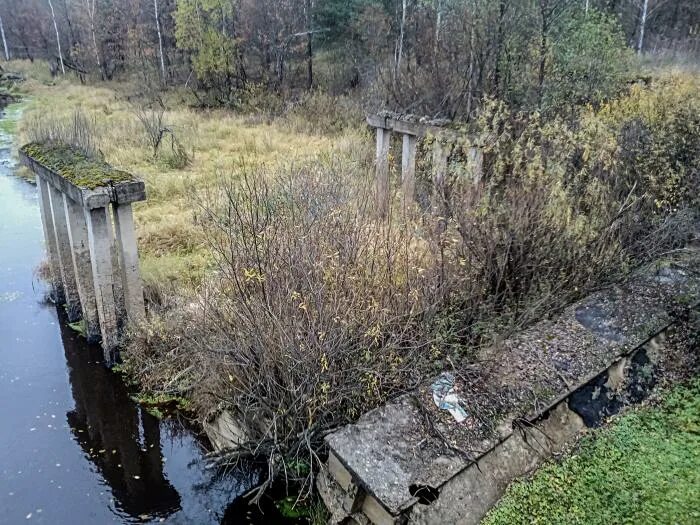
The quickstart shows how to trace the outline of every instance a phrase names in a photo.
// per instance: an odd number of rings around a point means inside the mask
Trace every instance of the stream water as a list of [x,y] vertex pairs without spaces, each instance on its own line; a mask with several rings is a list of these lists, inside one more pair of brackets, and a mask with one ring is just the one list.
[[244,470],[223,474],[206,468],[203,458],[208,444],[179,419],[157,420],[131,400],[123,382],[102,364],[100,349],[90,347],[67,326],[62,310],[44,300],[46,289],[33,272],[45,256],[36,187],[16,176],[17,162],[13,142],[13,127],[21,112],[21,106],[8,106],[0,124],[0,524],[36,523],[57,524],[81,524],[161,522],[172,523],[276,523],[283,520],[273,507],[264,511],[241,503],[240,495],[253,487],[255,474]]

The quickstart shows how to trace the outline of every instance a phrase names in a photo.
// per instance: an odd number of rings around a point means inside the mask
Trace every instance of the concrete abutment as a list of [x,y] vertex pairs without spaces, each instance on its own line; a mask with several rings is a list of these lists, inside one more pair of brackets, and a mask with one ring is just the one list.
[[[686,349],[672,348],[665,341],[675,339],[669,333],[684,333],[687,321],[700,315],[700,251],[691,247],[672,256],[639,269],[623,283],[596,292],[550,319],[546,319],[477,353],[478,364],[454,362],[447,371],[326,436],[328,459],[317,480],[318,490],[332,516],[329,523],[391,525],[452,523],[477,524],[497,502],[510,482],[532,471],[588,429],[597,427],[627,406],[642,402],[668,373],[673,360],[693,359],[691,343]],[[449,405],[458,405],[466,416],[461,422],[443,403],[449,394]],[[447,381],[450,391],[439,391]]]

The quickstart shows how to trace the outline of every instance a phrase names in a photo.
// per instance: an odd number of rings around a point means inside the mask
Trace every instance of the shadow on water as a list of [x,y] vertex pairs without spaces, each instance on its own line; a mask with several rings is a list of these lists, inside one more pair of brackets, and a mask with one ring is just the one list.
[[72,394],[75,402],[75,408],[66,413],[67,421],[76,441],[110,487],[118,509],[133,517],[148,515],[156,517],[167,516],[180,509],[180,497],[177,491],[165,477],[161,444],[161,428],[160,421],[141,409],[129,399],[129,395],[123,383],[101,363],[101,350],[76,340],[64,317],[60,315],[60,327],[68,368]]
[[[65,313],[57,309],[61,338],[66,359],[71,392],[75,406],[66,413],[66,420],[74,441],[80,446],[86,459],[95,466],[96,472],[111,489],[115,510],[127,521],[158,521],[179,516],[183,510],[184,498],[195,497],[206,501],[207,522],[226,524],[253,523],[302,523],[306,521],[283,518],[270,498],[264,499],[260,506],[250,505],[241,495],[254,487],[258,479],[257,471],[250,466],[228,472],[220,472],[206,469],[204,461],[207,445],[186,422],[179,419],[160,420],[147,412],[131,399],[129,391],[121,379],[104,365],[102,351],[98,346],[88,344],[69,327]],[[166,472],[166,458],[163,452],[163,442],[187,442],[190,448],[183,451],[189,455],[188,470],[200,470],[192,479],[191,493],[182,496],[167,477],[182,474],[177,471]],[[193,517],[187,511],[188,521]]]

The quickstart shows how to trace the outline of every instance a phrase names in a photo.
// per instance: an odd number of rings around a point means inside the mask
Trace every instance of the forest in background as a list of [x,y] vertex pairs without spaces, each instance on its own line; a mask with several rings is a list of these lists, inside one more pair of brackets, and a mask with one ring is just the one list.
[[253,97],[280,95],[286,102],[313,88],[336,95],[359,90],[365,97],[365,106],[439,117],[469,119],[484,97],[500,98],[515,108],[554,108],[573,103],[593,103],[612,95],[629,74],[629,53],[647,51],[692,61],[700,52],[700,11],[692,0],[176,0],[3,0],[0,4],[0,24],[5,58],[48,59],[55,74],[74,72],[81,80],[131,78],[146,86],[183,86],[192,89],[200,105],[243,106]]

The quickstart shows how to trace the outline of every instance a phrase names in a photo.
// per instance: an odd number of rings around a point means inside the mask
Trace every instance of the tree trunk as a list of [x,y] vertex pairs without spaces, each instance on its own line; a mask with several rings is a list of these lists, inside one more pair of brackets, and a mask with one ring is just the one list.
[[10,60],[10,56],[8,47],[5,34],[3,21],[1,15],[0,18],[0,34],[2,38],[3,47],[4,49],[5,58],[8,62]]
[[313,19],[313,0],[306,0],[304,5],[306,13],[306,28],[308,33],[307,36],[307,86],[308,90],[311,90],[313,86],[313,31],[312,27]]
[[472,108],[473,94],[473,87],[474,83],[473,79],[474,75],[475,57],[475,30],[473,22],[470,37],[469,63],[468,68],[467,98],[466,105],[466,112],[467,120],[470,120]]
[[637,53],[641,54],[643,48],[645,31],[645,27],[647,18],[648,10],[648,0],[643,0],[641,17],[640,18],[639,33],[639,37],[637,47]]
[[94,26],[94,21],[91,24],[91,30],[94,50],[97,64],[102,80],[105,80],[105,71],[100,57],[98,45],[97,46],[96,32]]
[[65,68],[64,64],[62,51],[61,47],[59,31],[58,30],[57,23],[53,6],[51,0],[48,0],[48,4],[50,8],[51,13],[56,36],[57,46],[59,58],[62,74],[65,75]]
[[96,5],[96,0],[85,0],[85,5],[90,21],[90,29],[93,42],[93,46],[96,60],[97,64],[102,80],[105,80],[106,73],[100,56],[99,49],[97,42],[95,25]]
[[538,106],[541,106],[542,100],[545,77],[546,65],[547,43],[548,22],[549,16],[547,7],[545,0],[540,0],[541,20],[541,28],[539,56],[538,84],[537,93],[537,98]]
[[503,49],[503,26],[505,18],[506,6],[506,0],[499,0],[499,15],[497,31],[497,36],[495,57],[494,76],[494,90],[496,97],[500,97],[502,91],[501,87],[502,79],[502,70],[501,57]]
[[402,10],[400,28],[400,32],[399,39],[397,43],[397,49],[396,53],[395,66],[394,81],[396,81],[400,72],[403,50],[407,6],[407,0],[402,0]]
[[71,20],[69,9],[67,4],[67,0],[63,0],[63,9],[65,18],[67,23],[70,36],[69,50],[68,55],[71,56],[71,50],[75,45],[79,43],[79,39],[76,37]]
[[438,59],[440,36],[442,23],[443,9],[442,0],[436,0],[436,21],[434,41],[434,58],[436,64]]
[[158,0],[154,0],[155,19],[157,31],[159,47],[160,62],[162,78],[163,83],[166,83],[166,75],[164,55],[161,28],[160,24],[159,15]]

